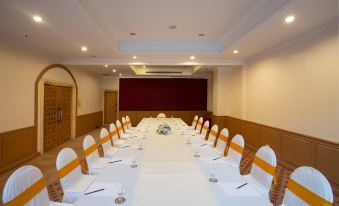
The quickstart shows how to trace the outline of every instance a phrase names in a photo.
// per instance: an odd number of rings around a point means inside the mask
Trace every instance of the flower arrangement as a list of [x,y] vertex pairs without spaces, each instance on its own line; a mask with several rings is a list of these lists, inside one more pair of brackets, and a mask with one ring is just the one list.
[[171,132],[171,128],[167,123],[163,123],[159,125],[157,131],[158,134],[169,135]]

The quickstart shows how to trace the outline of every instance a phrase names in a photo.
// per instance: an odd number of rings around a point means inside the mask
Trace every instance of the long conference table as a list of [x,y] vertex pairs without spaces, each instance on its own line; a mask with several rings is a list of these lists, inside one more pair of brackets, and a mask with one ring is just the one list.
[[[239,170],[226,163],[226,161],[222,158],[211,160],[220,156],[208,145],[201,146],[205,141],[197,136],[192,136],[192,132],[189,128],[181,119],[175,118],[166,118],[160,119],[144,118],[137,127],[130,132],[130,136],[116,154],[111,161],[120,161],[108,164],[87,189],[85,193],[102,189],[104,190],[80,197],[73,205],[80,206],[109,206],[113,205],[168,206],[180,205],[189,206],[198,206],[229,205],[233,206],[242,205],[261,206],[272,205],[268,199],[267,195],[263,195],[259,190],[249,184],[236,190],[236,188],[245,183],[245,179],[239,174]],[[161,123],[166,123],[171,126],[172,133],[168,135],[160,135],[155,132]],[[122,195],[126,200],[123,204],[116,204],[115,201],[123,187],[125,192]],[[211,173],[215,173],[218,182],[214,183],[209,181]],[[131,168],[132,161],[136,162],[137,167]],[[187,138],[191,138],[191,144],[187,144]],[[197,151],[201,157],[193,157]]]

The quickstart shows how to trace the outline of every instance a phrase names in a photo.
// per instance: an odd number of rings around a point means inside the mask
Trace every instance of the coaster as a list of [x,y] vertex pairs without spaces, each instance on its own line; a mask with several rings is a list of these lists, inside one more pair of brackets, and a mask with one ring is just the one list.
[[139,147],[138,150],[143,150],[143,149]]
[[115,200],[116,205],[117,204],[121,204],[125,202],[127,200],[125,198],[121,196],[122,197],[117,197]]
[[212,178],[209,178],[209,181],[214,183],[218,182],[218,179],[214,178],[210,177]]
[[187,145],[190,145],[192,143],[190,142],[186,142]]
[[131,168],[135,168],[139,166],[135,164],[136,165],[131,165]]
[[194,154],[194,157],[200,157],[200,155],[198,154]]

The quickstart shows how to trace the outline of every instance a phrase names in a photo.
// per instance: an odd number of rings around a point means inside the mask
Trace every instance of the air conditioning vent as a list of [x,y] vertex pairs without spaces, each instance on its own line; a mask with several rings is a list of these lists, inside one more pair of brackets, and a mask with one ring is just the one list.
[[181,74],[184,72],[176,71],[147,71],[144,73],[153,74]]

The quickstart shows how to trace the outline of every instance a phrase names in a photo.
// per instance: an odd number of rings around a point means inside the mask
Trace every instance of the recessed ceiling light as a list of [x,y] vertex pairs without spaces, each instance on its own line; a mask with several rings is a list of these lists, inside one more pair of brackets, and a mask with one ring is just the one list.
[[131,58],[136,59],[137,59],[137,56],[134,56]]
[[190,59],[193,60],[195,59],[195,56],[190,56]]
[[146,66],[145,65],[141,66],[144,68],[142,69],[146,69]]
[[42,22],[42,18],[39,16],[33,16],[33,20],[36,22],[40,22],[38,23]]
[[235,54],[239,53],[239,51],[237,50],[233,50],[234,55]]
[[103,66],[108,67],[107,63],[106,65]]
[[87,47],[83,46],[82,48],[81,46],[81,50],[84,52],[88,51],[87,50]]
[[116,71],[116,69],[111,70],[115,73]]
[[199,37],[204,37],[206,35],[203,33],[198,34]]
[[135,36],[137,34],[133,32],[130,33],[131,36]]
[[171,25],[167,28],[172,29],[176,29],[178,27],[175,25]]
[[122,76],[121,72],[120,74],[119,72],[119,76]]
[[289,23],[288,24],[293,22],[295,19],[296,18],[292,15],[288,16],[285,18],[285,23]]

